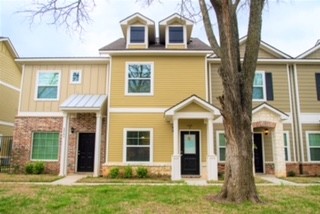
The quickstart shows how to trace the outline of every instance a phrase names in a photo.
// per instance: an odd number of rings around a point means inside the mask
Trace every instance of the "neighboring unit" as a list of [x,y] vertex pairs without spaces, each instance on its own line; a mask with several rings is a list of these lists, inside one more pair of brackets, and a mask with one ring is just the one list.
[[[179,180],[184,177],[199,177],[209,180],[217,180],[218,172],[223,173],[227,140],[224,136],[223,120],[219,110],[220,104],[216,98],[222,95],[223,91],[221,80],[217,73],[221,60],[215,56],[210,47],[198,39],[191,37],[193,22],[177,14],[173,14],[159,22],[157,35],[154,21],[136,12],[120,22],[124,37],[117,40],[101,48],[100,54],[106,57],[82,58],[21,58],[16,61],[24,67],[19,111],[15,123],[14,148],[14,164],[22,166],[31,161],[46,161],[47,171],[63,176],[69,173],[92,172],[94,176],[105,175],[114,167],[130,166],[143,166],[148,168],[151,173],[171,175],[172,180]],[[253,88],[252,128],[253,132],[255,172],[285,176],[290,171],[312,175],[320,174],[320,81],[319,72],[320,60],[318,46],[295,60],[291,57],[266,43],[261,42],[256,73]],[[240,48],[243,56],[246,41],[246,37],[240,40]]]

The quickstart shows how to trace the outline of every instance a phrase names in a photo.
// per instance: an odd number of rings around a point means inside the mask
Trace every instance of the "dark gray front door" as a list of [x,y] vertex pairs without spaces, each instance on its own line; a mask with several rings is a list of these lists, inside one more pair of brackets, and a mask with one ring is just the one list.
[[79,133],[79,137],[78,154],[78,162],[77,171],[80,172],[93,172],[94,160],[95,137],[95,133]]
[[189,132],[185,131],[182,131],[180,136],[181,142],[181,174],[184,175],[198,175],[200,174],[199,167],[200,169],[199,146],[199,132],[197,131],[193,131]]
[[263,159],[262,136],[262,134],[260,133],[254,133],[254,156],[255,172],[259,173],[263,173],[264,172]]

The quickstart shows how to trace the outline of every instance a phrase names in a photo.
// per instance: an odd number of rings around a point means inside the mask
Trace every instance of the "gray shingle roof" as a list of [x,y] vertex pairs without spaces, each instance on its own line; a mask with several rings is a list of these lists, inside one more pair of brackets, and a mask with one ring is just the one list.
[[[121,38],[99,49],[99,51],[112,51],[127,50],[131,50],[126,48],[126,42],[124,38]],[[187,48],[188,49],[181,49],[183,51],[187,50],[191,51],[193,50],[197,51],[202,50],[212,50],[212,48],[197,38],[192,38],[190,42],[188,43]],[[157,43],[155,44],[149,44],[149,48],[146,50],[171,50],[164,47],[166,45]],[[180,49],[175,49],[174,49],[176,51]]]

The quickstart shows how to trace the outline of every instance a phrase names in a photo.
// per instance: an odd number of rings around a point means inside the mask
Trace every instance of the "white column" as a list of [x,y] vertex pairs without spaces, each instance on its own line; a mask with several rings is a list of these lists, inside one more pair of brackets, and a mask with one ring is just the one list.
[[178,119],[175,118],[173,121],[173,149],[172,162],[171,179],[174,180],[180,180],[181,178],[181,158],[179,148],[179,133],[178,129],[179,127],[178,123]]
[[68,113],[63,113],[63,120],[62,135],[62,139],[60,153],[60,167],[59,176],[66,176],[67,174],[68,153],[68,149],[69,133],[69,117]]
[[273,153],[274,165],[274,170],[275,176],[280,177],[286,177],[286,167],[284,150],[284,146],[283,129],[283,124],[279,122],[278,122],[273,132],[272,133]]
[[95,142],[94,160],[94,171],[93,175],[94,177],[98,177],[100,174],[100,160],[101,142],[101,137],[102,121],[102,117],[100,112],[96,114],[96,125]]
[[208,152],[207,161],[207,179],[210,180],[218,180],[218,164],[216,155],[214,155],[214,144],[213,131],[214,133],[213,126],[213,119],[209,118],[208,117],[207,126],[207,150],[208,148],[207,154]]

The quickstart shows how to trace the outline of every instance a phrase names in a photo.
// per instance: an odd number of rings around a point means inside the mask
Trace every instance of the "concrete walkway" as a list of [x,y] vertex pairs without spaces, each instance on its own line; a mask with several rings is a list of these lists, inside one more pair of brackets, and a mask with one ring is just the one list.
[[[72,174],[74,175],[69,175],[65,177],[50,183],[42,183],[40,184],[53,185],[93,185],[91,186],[100,185],[184,185],[181,183],[118,183],[77,183],[79,180],[88,176],[88,174]],[[301,186],[320,185],[318,184],[301,184],[292,182],[277,178],[274,175],[256,174],[256,177],[258,177],[271,183],[260,183],[256,185],[261,186],[282,185],[295,186]],[[215,186],[213,185],[220,186],[224,184],[222,183],[207,183],[206,179],[196,178],[185,178],[183,179],[187,185],[196,186],[208,186],[206,185]]]
[[74,175],[69,175],[65,177],[55,181],[50,184],[57,185],[73,185],[79,180],[88,176],[89,175],[79,174],[72,174]]

